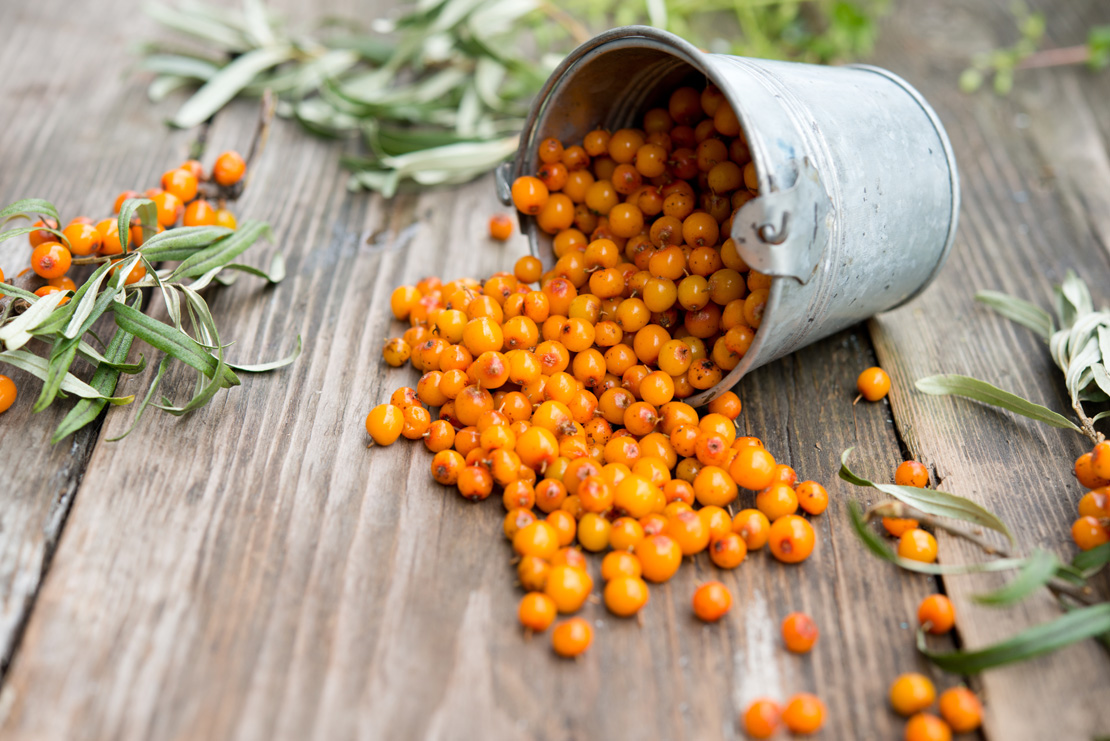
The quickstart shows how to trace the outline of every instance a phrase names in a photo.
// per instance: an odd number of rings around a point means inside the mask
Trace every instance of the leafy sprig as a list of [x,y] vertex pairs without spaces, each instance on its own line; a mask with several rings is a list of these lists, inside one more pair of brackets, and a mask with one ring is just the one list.
[[[41,298],[23,287],[0,282],[0,293],[6,300],[0,319],[0,361],[33,374],[44,382],[33,411],[40,412],[59,399],[72,395],[80,398],[56,429],[51,441],[56,443],[94,421],[108,404],[129,404],[134,396],[114,396],[121,374],[136,375],[146,367],[145,357],[133,365],[126,362],[135,337],[166,355],[134,421],[150,403],[171,414],[183,415],[204,405],[221,389],[239,385],[239,372],[261,372],[289,365],[300,353],[300,338],[290,356],[261,366],[237,366],[228,362],[211,311],[199,291],[217,281],[226,280],[225,270],[260,274],[260,270],[233,262],[270,230],[264,223],[245,221],[237,231],[219,227],[184,227],[156,234],[155,210],[150,200],[140,198],[124,201],[119,214],[120,233],[128,235],[133,215],[138,217],[142,231],[152,236],[120,258],[90,257],[83,262],[99,265],[76,291],[51,293]],[[171,358],[197,370],[197,382],[191,399],[177,407],[168,396],[153,404],[152,397]],[[0,212],[0,222],[39,215],[57,219],[57,209],[49,202],[31,199],[14,203]],[[159,289],[172,322],[166,323],[140,312],[143,289]],[[118,327],[102,353],[94,349],[93,325],[109,315]],[[94,366],[90,381],[84,382],[71,371],[78,356]],[[0,233],[0,243],[30,230],[19,228]],[[284,270],[279,252],[269,272],[279,276]],[[128,284],[128,277],[138,268],[146,268],[145,276]],[[155,268],[154,262],[181,261],[176,267]]]

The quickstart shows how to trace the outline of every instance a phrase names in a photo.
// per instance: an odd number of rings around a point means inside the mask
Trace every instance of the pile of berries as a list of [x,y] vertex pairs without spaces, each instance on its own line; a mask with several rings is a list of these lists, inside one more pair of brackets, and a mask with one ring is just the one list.
[[1095,445],[1092,451],[1081,455],[1075,462],[1075,475],[1080,484],[1089,490],[1081,499],[1078,505],[1078,519],[1072,524],[1072,536],[1077,546],[1082,550],[1088,550],[1110,542],[1110,441],[1104,441]]
[[[160,188],[151,188],[142,193],[130,190],[120,193],[115,201],[113,213],[118,214],[125,200],[143,197],[150,199],[157,209],[157,233],[179,226],[220,226],[235,230],[237,219],[226,207],[226,201],[236,198],[241,190],[247,163],[237,152],[227,151],[218,156],[210,173],[206,175],[199,160],[189,160],[163,174]],[[77,216],[63,228],[52,218],[43,218],[33,224],[37,229],[27,235],[31,249],[30,266],[18,274],[38,283],[34,276],[46,282],[33,291],[39,297],[62,291],[73,292],[77,286],[68,274],[72,267],[88,262],[103,262],[107,259],[118,260],[127,252],[142,245],[151,234],[145,234],[138,216],[133,217],[126,239],[120,239],[117,218],[105,218],[97,222],[86,216]],[[16,386],[10,378],[0,375],[0,414],[10,408],[17,396]],[[133,267],[126,280],[127,285],[136,283],[146,275],[146,267],[140,262]],[[0,269],[0,283],[5,281],[4,273]]]

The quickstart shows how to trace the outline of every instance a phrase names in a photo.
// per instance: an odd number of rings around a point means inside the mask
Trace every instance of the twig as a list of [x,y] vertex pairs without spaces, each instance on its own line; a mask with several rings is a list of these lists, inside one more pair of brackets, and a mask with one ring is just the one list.
[[1016,65],[1015,70],[1043,68],[1081,64],[1088,62],[1090,58],[1090,47],[1084,44],[1075,46],[1041,50],[1030,54],[1023,59]]

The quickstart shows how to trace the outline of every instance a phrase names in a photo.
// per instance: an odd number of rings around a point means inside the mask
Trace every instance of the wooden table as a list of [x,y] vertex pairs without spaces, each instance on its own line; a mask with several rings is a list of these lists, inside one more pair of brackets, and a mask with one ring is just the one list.
[[[289,277],[273,289],[247,278],[208,297],[236,361],[253,362],[285,354],[298,333],[305,339],[302,359],[275,375],[252,377],[184,420],[152,412],[125,442],[107,442],[128,428],[135,410],[127,407],[56,447],[47,441],[67,405],[32,416],[35,382],[11,370],[24,396],[0,420],[0,735],[7,739],[344,739],[348,738],[703,739],[740,737],[737,715],[756,696],[815,690],[829,705],[826,739],[900,739],[902,722],[886,707],[886,687],[900,671],[925,670],[944,688],[965,680],[934,671],[914,653],[915,606],[925,594],[945,590],[959,610],[956,637],[935,645],[979,647],[1059,614],[1047,592],[1002,611],[974,605],[968,596],[1003,582],[1005,576],[922,577],[899,572],[867,554],[849,529],[846,503],[879,498],[835,479],[841,450],[856,445],[855,469],[886,481],[899,461],[912,456],[931,467],[935,483],[999,511],[1022,543],[1072,555],[1069,529],[1081,491],[1068,472],[1082,439],[967,402],[922,396],[912,381],[938,371],[974,374],[1058,410],[1067,410],[1064,386],[1039,339],[973,302],[977,288],[1001,289],[1045,306],[1067,268],[1080,270],[1103,301],[1110,271],[1110,76],[1069,69],[1023,73],[1011,98],[960,94],[955,80],[971,54],[1014,40],[1008,0],[902,2],[886,21],[874,60],[918,85],[947,125],[961,168],[964,202],[957,248],[934,286],[912,304],[818,343],[744,379],[742,426],[800,472],[828,484],[833,503],[817,525],[818,550],[802,567],[785,567],[759,552],[733,572],[721,573],[703,557],[653,594],[642,624],[615,619],[597,604],[583,612],[597,626],[595,647],[578,663],[554,658],[546,635],[526,641],[518,630],[510,550],[497,534],[502,512],[494,500],[477,507],[429,480],[427,452],[414,444],[367,450],[363,420],[370,407],[416,375],[382,367],[381,340],[399,331],[387,309],[390,289],[430,273],[451,277],[503,270],[526,249],[519,237],[500,247],[485,239],[485,219],[500,208],[488,177],[467,186],[385,200],[346,192],[339,147],[278,124],[239,211],[273,223],[274,238],[252,261],[284,251]],[[31,195],[55,200],[66,214],[105,215],[117,191],[151,186],[165,168],[183,159],[197,133],[162,126],[174,105],[148,103],[141,78],[120,74],[132,60],[127,47],[155,31],[133,2],[84,4],[45,0],[0,7],[7,42],[0,49],[0,203]],[[987,705],[984,735],[991,739],[1085,739],[1110,733],[1110,659],[1092,640],[1051,655],[969,679]],[[1079,43],[1091,25],[1110,22],[1104,0],[1043,1],[1051,46]],[[256,107],[243,102],[218,115],[206,129],[206,162],[224,148],[246,146]],[[735,609],[720,625],[699,625],[688,607],[696,583],[720,577],[736,595]],[[777,622],[792,609],[814,614],[823,634],[812,656],[790,656],[779,647]],[[855,376],[877,361],[894,379],[888,403],[852,405]],[[980,559],[973,546],[939,535],[942,562]],[[0,253],[6,273],[25,265],[24,247],[12,241]],[[369,17],[365,5],[333,0],[329,10]],[[145,389],[156,363],[122,390]],[[161,388],[179,390],[187,375],[176,369]]]

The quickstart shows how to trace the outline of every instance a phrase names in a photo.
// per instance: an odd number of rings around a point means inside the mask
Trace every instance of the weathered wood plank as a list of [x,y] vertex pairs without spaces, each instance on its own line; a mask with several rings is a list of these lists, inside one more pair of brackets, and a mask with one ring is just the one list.
[[[902,12],[889,27],[883,45],[915,44],[919,53],[891,59],[892,67],[916,82],[947,124],[960,162],[964,199],[960,236],[951,260],[933,288],[911,306],[871,321],[870,326],[880,360],[894,378],[892,401],[899,429],[913,454],[933,467],[944,489],[968,496],[1000,513],[1013,530],[1023,550],[1046,546],[1069,558],[1074,551],[1069,529],[1081,491],[1070,474],[1071,461],[1089,445],[1077,435],[1041,426],[967,401],[927,397],[912,390],[915,379],[938,372],[958,372],[979,377],[1061,411],[1069,412],[1066,391],[1044,345],[1030,333],[973,302],[974,291],[986,288],[1006,291],[1048,307],[1052,288],[1069,268],[1080,268],[1093,280],[1092,289],[1100,295],[1108,257],[1096,242],[1104,238],[1106,141],[1098,132],[1088,101],[1106,100],[1110,79],[1082,77],[1069,70],[1022,76],[1015,99],[959,95],[951,84],[970,51],[1008,43],[1007,3],[973,9],[951,2],[937,12],[959,18],[963,36],[987,40],[940,64],[953,45],[941,28],[921,25],[913,11]],[[1110,660],[1092,641],[1031,662],[987,672],[982,676],[988,739],[1089,738],[1110,727],[1110,709],[1094,698],[1110,679]],[[945,577],[944,585],[957,607],[959,637],[966,647],[980,647],[1061,614],[1046,591],[1009,610],[977,606],[969,597],[1003,583],[1004,576]],[[941,561],[957,562],[981,559],[975,546],[941,535]],[[1091,21],[1099,14],[1094,3],[1077,10]],[[1051,33],[1060,16],[1045,2]]]
[[[57,203],[64,220],[78,215],[109,216],[116,194],[125,188],[155,183],[162,170],[186,154],[190,133],[167,131],[145,99],[142,88],[118,73],[132,62],[128,49],[134,29],[147,27],[140,21],[123,26],[114,21],[132,11],[128,2],[104,5],[88,13],[87,24],[66,19],[72,10],[67,3],[45,2],[33,5],[7,4],[0,8],[0,27],[16,30],[0,48],[0,94],[5,102],[0,111],[0,172],[0,207],[25,197],[42,197]],[[15,405],[0,417],[0,586],[0,677],[6,668],[55,547],[86,463],[98,436],[99,422],[54,447],[48,439],[73,402],[58,402],[50,410],[34,416],[31,410],[41,384],[36,378],[3,364],[0,371],[15,381],[20,395]],[[26,236],[0,244],[0,267],[9,280],[30,263]]]

